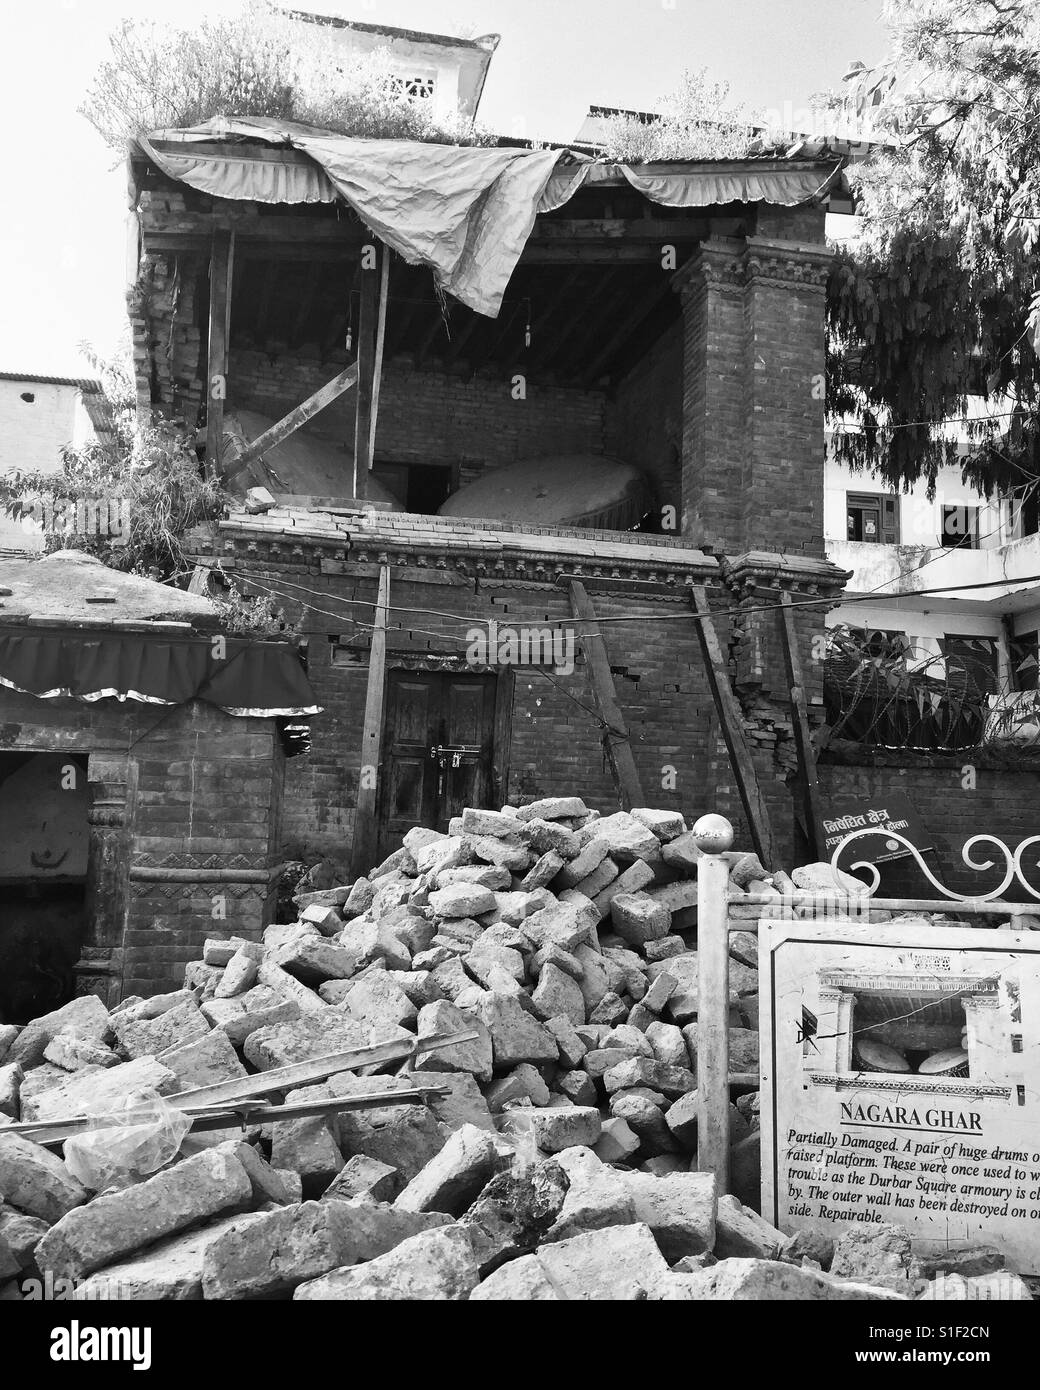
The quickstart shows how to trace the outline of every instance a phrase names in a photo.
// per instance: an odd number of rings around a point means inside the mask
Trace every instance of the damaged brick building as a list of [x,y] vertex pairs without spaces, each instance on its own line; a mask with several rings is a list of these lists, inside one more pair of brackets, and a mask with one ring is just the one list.
[[[824,218],[828,191],[841,176],[836,160],[763,157],[730,163],[623,166],[565,151],[450,149],[299,135],[256,119],[153,135],[132,152],[131,167],[140,256],[131,302],[141,406],[185,419],[205,432],[208,461],[239,491],[262,484],[275,500],[261,514],[243,507],[193,538],[196,558],[301,618],[317,701],[312,753],[287,767],[282,844],[287,855],[340,862],[392,848],[409,824],[443,825],[463,805],[495,805],[582,787],[590,805],[655,804],[695,815],[709,805],[732,816],[771,858],[791,858],[801,804],[797,758],[821,709],[821,674],[812,643],[846,575],[823,557]],[[575,662],[502,660],[489,626],[570,634]],[[451,229],[395,223],[394,196],[460,198],[467,211]],[[473,631],[493,638],[475,662]]]

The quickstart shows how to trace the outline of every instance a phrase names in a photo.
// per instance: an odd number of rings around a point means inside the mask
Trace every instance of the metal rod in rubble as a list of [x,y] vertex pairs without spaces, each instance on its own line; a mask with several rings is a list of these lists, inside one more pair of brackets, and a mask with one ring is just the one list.
[[730,1135],[729,1098],[729,970],[728,893],[729,864],[721,855],[733,845],[733,827],[723,816],[711,814],[701,817],[693,827],[695,841],[703,856],[697,863],[698,901],[697,928],[698,975],[698,1003],[696,1061],[698,1110],[697,1161],[699,1170],[714,1173],[719,1194],[729,1191],[729,1157]]

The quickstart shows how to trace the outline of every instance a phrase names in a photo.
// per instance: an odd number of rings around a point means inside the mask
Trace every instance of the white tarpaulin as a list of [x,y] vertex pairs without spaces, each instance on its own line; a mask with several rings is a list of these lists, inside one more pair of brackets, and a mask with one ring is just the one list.
[[[345,201],[375,234],[411,264],[429,264],[440,288],[477,312],[496,318],[507,285],[539,213],[555,210],[569,200],[585,182],[620,172],[640,193],[665,206],[698,207],[733,201],[764,201],[790,207],[814,197],[827,185],[818,168],[752,161],[722,166],[642,166],[637,169],[599,162],[575,151],[472,147],[346,137],[302,125],[261,118],[216,119],[191,129],[159,131],[138,139],[138,147],[168,176],[216,197],[271,203]],[[260,141],[273,150],[243,142]]]

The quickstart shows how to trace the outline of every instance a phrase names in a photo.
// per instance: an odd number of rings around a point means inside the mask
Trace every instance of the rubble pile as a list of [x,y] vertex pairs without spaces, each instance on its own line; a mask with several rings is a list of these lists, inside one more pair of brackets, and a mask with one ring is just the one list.
[[[0,1026],[0,1297],[21,1298],[27,1279],[75,1287],[75,1298],[252,1299],[904,1299],[955,1280],[957,1298],[1030,1296],[993,1292],[1003,1262],[994,1253],[921,1271],[899,1227],[854,1230],[836,1246],[820,1236],[784,1236],[753,1210],[758,1182],[758,1096],[751,1075],[732,1111],[734,1195],[718,1195],[713,1176],[696,1171],[697,954],[695,949],[697,845],[679,814],[643,809],[601,816],[573,796],[497,811],[467,809],[444,834],[417,827],[381,866],[351,885],[300,895],[298,921],[268,927],[262,942],[211,938],[176,993],[126,1000],[110,1012],[96,997],[81,998],[19,1030]],[[110,1113],[142,1093],[177,1118],[158,1098],[395,1041],[415,1046],[412,1061],[375,1063],[284,1092],[277,1100],[302,1105],[437,1084],[427,1103],[379,1104],[183,1135],[174,1123],[104,1130],[66,1141],[64,1155],[4,1126]],[[731,933],[731,1072],[756,1074],[758,1065],[756,940],[752,932]],[[735,917],[753,918],[763,909],[739,904],[740,891],[771,896],[814,886],[767,873],[754,855],[730,853]],[[422,1040],[469,1032],[472,1039],[423,1052]],[[123,1168],[105,1155],[117,1135]]]

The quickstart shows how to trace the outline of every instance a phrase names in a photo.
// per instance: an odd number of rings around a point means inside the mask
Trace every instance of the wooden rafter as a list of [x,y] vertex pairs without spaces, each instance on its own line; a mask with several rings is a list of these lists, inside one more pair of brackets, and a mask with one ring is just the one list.
[[240,474],[266,451],[275,447],[333,401],[356,384],[358,373],[356,362],[348,367],[261,435],[235,460],[234,473]]

